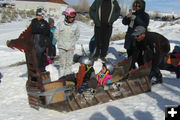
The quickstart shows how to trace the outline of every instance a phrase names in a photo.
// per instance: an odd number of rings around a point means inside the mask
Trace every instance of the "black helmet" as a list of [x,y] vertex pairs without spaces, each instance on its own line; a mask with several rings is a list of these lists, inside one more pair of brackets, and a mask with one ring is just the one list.
[[114,68],[113,64],[109,62],[105,62],[104,64],[103,62],[103,67],[104,65],[109,72],[109,74],[113,75],[111,74],[114,72]]
[[79,61],[81,65],[82,64],[89,65],[93,66],[94,64],[94,60],[87,56],[82,56]]

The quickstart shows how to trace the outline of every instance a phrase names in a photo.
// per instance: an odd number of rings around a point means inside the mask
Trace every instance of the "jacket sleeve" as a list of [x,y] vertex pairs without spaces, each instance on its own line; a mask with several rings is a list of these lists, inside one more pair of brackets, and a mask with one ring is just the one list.
[[89,12],[90,18],[94,21],[95,20],[96,10],[96,0],[95,0],[91,6]]
[[125,16],[122,21],[123,24],[125,25],[129,25],[131,20],[129,20],[131,19],[126,17],[128,16]]
[[138,25],[144,26],[146,29],[149,24],[149,15],[144,13],[144,17],[139,17],[137,16],[135,20],[135,23]]
[[118,19],[120,15],[120,11],[121,9],[117,1],[115,0],[114,3],[114,17],[112,23]]

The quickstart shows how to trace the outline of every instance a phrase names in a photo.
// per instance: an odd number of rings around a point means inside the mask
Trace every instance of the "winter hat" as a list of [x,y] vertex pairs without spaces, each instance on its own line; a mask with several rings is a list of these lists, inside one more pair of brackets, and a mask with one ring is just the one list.
[[54,24],[54,19],[53,18],[49,18],[48,21],[48,23],[51,24],[49,25]]
[[36,11],[36,16],[43,16],[45,12],[44,13],[44,9],[40,8],[39,7]]
[[146,32],[146,29],[142,26],[137,26],[132,34],[132,36],[137,36],[141,34]]

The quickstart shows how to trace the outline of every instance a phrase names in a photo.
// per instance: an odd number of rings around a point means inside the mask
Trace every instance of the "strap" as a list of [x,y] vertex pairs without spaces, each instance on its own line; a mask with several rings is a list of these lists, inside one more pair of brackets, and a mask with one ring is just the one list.
[[62,87],[49,91],[45,92],[35,92],[31,90],[27,90],[27,93],[30,94],[38,96],[50,96],[56,94],[54,93],[61,92],[67,90],[66,87],[66,86]]

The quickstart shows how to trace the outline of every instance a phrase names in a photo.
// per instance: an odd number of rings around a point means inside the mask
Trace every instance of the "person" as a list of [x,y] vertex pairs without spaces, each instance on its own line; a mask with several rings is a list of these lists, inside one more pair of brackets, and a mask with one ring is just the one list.
[[140,65],[142,65],[152,60],[152,67],[150,75],[149,76],[151,80],[154,76],[156,79],[155,83],[162,83],[162,75],[160,71],[160,69],[164,70],[168,70],[174,72],[176,72],[176,74],[179,74],[179,68],[175,66],[168,64],[166,64],[165,59],[165,58],[168,53],[170,49],[170,45],[168,39],[166,38],[162,35],[158,33],[154,32],[150,32],[146,31],[146,28],[142,26],[137,26],[132,34],[134,37],[136,41],[136,49],[133,55],[132,56],[132,64],[136,63],[135,62],[135,61],[139,61]]
[[56,26],[54,26],[54,19],[53,18],[49,18],[48,21],[50,28],[51,35],[50,33],[51,37],[51,43],[49,47],[49,51],[48,54],[49,52],[48,56],[50,56],[50,59],[53,60],[56,55],[56,45],[57,41],[54,36],[54,33],[56,29]]
[[78,73],[74,73],[70,74],[67,75],[62,77],[61,79],[65,79],[65,80],[74,82],[76,86],[77,91],[80,93],[81,93],[86,90],[86,89],[91,88],[95,89],[97,86],[97,81],[95,71],[93,67],[94,63],[94,62],[93,58],[91,58],[88,56],[81,56],[78,62],[80,63],[80,64],[79,68]]
[[59,77],[66,76],[64,75],[72,73],[72,67],[71,67],[73,63],[73,57],[76,41],[79,39],[80,33],[77,23],[75,22],[76,12],[73,8],[70,7],[66,9],[64,13],[65,17],[64,21],[58,23],[56,27],[58,28],[55,31],[55,32],[54,36],[57,41],[57,47],[59,51],[59,64],[60,68]]
[[77,83],[76,87],[77,87],[79,93],[81,93],[85,90],[89,88],[96,88],[97,86],[97,81],[94,68],[93,69],[94,62],[95,61],[91,58],[87,56],[82,56],[79,61],[80,63],[79,71],[76,77]]
[[96,76],[97,76],[98,86],[112,83],[112,74],[114,70],[114,66],[110,63],[108,62],[104,62],[101,70]]
[[43,9],[39,8],[36,11],[36,18],[34,18],[31,22],[32,31],[34,43],[35,45],[36,53],[38,64],[38,66],[41,72],[45,72],[46,70],[45,71],[46,59],[46,50],[50,36],[50,30],[49,25],[47,21],[43,19],[44,12]]
[[89,12],[90,18],[94,21],[95,27],[94,26],[95,36],[95,43],[96,51],[94,57],[95,60],[97,60],[100,55],[101,60],[105,61],[105,57],[106,57],[109,45],[109,41],[112,33],[112,26],[114,22],[115,21],[119,18],[120,14],[120,8],[118,3],[117,0],[95,0],[91,6]]
[[[123,24],[128,26],[128,29],[126,33],[125,40],[124,48],[126,49],[128,57],[132,56],[134,50],[136,46],[135,43],[136,43],[133,36],[131,35],[136,27],[138,26],[142,26],[146,28],[146,30],[149,24],[149,16],[145,11],[145,1],[143,0],[135,0],[132,5],[133,9],[136,12],[133,12],[130,10],[127,16],[124,17],[122,21]],[[135,68],[135,65],[132,67]]]

